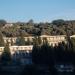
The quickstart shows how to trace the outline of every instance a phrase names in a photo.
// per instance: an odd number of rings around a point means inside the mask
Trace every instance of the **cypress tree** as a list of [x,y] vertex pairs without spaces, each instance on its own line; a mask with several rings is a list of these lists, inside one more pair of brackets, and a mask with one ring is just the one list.
[[8,41],[4,48],[4,50],[1,56],[1,62],[7,64],[11,61],[11,55],[9,45]]
[[75,51],[75,38],[71,38],[71,43],[70,43],[72,46],[72,50]]

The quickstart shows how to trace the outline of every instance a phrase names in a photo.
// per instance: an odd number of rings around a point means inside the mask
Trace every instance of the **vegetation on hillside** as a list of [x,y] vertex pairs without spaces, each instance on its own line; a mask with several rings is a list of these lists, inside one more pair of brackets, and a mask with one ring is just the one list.
[[0,20],[0,30],[3,34],[5,36],[10,37],[14,36],[12,37],[16,36],[20,36],[20,32],[21,32],[25,35],[23,36],[34,35],[40,35],[44,34],[53,35],[63,35],[67,34],[67,31],[69,35],[71,35],[75,34],[75,20],[68,20],[70,21],[60,19],[52,21],[51,23],[47,22],[43,23],[44,22],[38,23],[34,23],[34,22],[32,19],[27,22],[17,22],[12,24],[14,25],[10,27],[10,26],[5,27],[5,24],[8,23],[4,20]]

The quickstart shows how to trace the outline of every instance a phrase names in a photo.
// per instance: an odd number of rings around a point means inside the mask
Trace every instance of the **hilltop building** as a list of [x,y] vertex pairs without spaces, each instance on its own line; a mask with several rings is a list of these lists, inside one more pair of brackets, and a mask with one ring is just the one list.
[[[32,63],[32,59],[31,55],[33,47],[33,44],[31,45],[19,46],[15,45],[17,38],[18,37],[3,37],[5,43],[9,42],[9,46],[12,57],[16,60],[21,59],[19,60],[23,63],[30,64]],[[52,36],[46,35],[42,35],[38,37],[42,38],[41,39],[41,40],[43,44],[43,40],[46,39],[48,41],[49,45],[56,46],[54,45],[58,45],[58,43],[63,42],[61,41],[67,42],[66,39],[66,35],[62,35]],[[33,36],[28,36],[23,38],[25,38],[25,41],[29,40],[28,39],[32,42],[34,41],[32,40],[36,38]],[[0,47],[0,55],[1,55],[4,49],[4,47]],[[75,35],[73,35],[69,37],[72,38],[73,37],[74,39]],[[14,44],[12,47],[11,42],[12,40]]]
[[[49,44],[50,45],[54,46],[55,45],[59,45],[57,44],[63,41],[64,41],[65,43],[66,39],[65,37],[67,36],[63,35],[52,36],[46,35],[41,35],[40,37],[43,44],[43,39],[46,38]],[[8,41],[10,44],[11,46],[11,39],[13,43],[16,43],[17,37],[3,37],[5,43]],[[32,42],[34,41],[32,40],[36,38],[33,36],[27,36],[29,37],[24,37],[26,42],[28,40]]]

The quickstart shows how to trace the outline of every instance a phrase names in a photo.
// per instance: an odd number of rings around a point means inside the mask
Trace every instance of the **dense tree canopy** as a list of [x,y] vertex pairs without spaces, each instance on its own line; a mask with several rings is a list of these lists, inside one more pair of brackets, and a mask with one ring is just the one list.
[[34,22],[32,19],[27,22],[19,22],[13,23],[13,26],[9,28],[10,27],[5,28],[3,27],[6,22],[5,20],[1,20],[0,23],[1,26],[2,24],[1,29],[1,33],[2,31],[3,35],[10,37],[15,36],[13,37],[18,36],[20,36],[20,31],[24,33],[24,34],[27,33],[30,35],[36,35],[34,36],[39,35],[40,35],[44,32],[49,35],[66,35],[68,31],[69,36],[70,35],[71,35],[75,34],[75,20],[71,20],[67,21],[68,20],[59,19],[55,20],[50,23],[48,22],[44,23],[42,22],[38,23],[34,23]]
[[[75,60],[74,57],[75,57],[75,51],[74,50],[72,50],[72,47],[68,47],[68,44],[65,44],[63,41],[62,43],[59,43],[59,45],[54,47],[50,46],[47,43],[44,43],[43,45],[40,46],[34,45],[34,47],[33,47],[33,51],[32,51],[32,58],[33,58],[33,62],[37,64],[38,63],[38,64],[46,64],[46,65],[50,65],[51,66],[51,65],[54,65],[55,63],[62,62],[62,63],[73,63],[75,65]],[[73,43],[75,43],[73,42]],[[74,46],[74,44],[73,45]],[[74,48],[74,47],[73,48]]]
[[65,23],[65,21],[61,19],[57,19],[59,20],[55,20],[51,23],[58,26],[66,24]]
[[0,27],[5,25],[7,22],[4,20],[0,20]]
[[4,48],[4,50],[1,56],[1,62],[4,64],[9,64],[11,61],[11,55],[10,51],[9,44],[8,41]]

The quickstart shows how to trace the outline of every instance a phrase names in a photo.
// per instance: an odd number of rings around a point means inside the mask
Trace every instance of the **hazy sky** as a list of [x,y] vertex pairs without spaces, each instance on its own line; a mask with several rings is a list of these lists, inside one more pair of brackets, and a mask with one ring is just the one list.
[[42,21],[44,22],[49,21],[49,22],[55,19],[66,19],[70,20],[71,19],[75,19],[75,0],[0,0],[0,19],[4,19],[11,22],[18,21],[29,21],[27,20],[32,19],[36,22],[42,22]]

